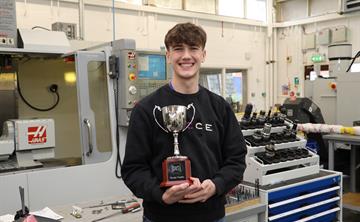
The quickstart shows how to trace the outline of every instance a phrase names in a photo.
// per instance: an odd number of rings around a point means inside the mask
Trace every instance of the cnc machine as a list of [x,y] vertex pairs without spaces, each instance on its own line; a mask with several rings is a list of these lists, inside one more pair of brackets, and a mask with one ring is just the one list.
[[[51,150],[52,156],[48,153],[59,165],[28,170],[19,169],[0,173],[0,200],[9,200],[6,204],[0,204],[0,215],[8,213],[12,214],[20,208],[18,199],[18,186],[24,187],[26,192],[25,203],[31,210],[36,210],[41,208],[118,195],[131,195],[129,191],[120,179],[118,164],[124,152],[127,126],[132,108],[139,100],[167,82],[171,73],[166,63],[165,52],[152,50],[136,50],[135,40],[125,39],[119,40],[99,46],[64,54],[56,50],[52,52],[28,43],[27,38],[23,37],[24,49],[0,49],[0,55],[6,55],[14,64],[24,96],[34,105],[46,107],[53,103],[53,98],[44,91],[52,84],[58,85],[58,92],[60,96],[60,101],[57,107],[49,111],[37,111],[30,108],[17,97],[16,104],[17,119],[11,119],[5,122],[4,131],[0,140],[0,152],[3,156],[1,161],[8,162],[9,155],[18,165],[20,159],[25,150],[31,147],[31,152],[27,152],[32,161],[39,159],[39,151]],[[47,145],[41,146],[39,142],[43,141],[43,137],[36,137],[29,140],[29,136],[44,134],[44,129],[38,126],[46,126]],[[35,133],[30,129],[37,126]],[[27,50],[26,46],[34,47]],[[36,52],[34,48],[40,48]]]

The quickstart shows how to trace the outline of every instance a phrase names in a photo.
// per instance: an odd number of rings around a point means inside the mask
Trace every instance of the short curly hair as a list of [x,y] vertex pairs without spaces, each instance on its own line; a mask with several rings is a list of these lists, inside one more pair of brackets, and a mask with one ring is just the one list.
[[205,31],[201,27],[189,22],[187,23],[180,23],[176,25],[171,29],[166,34],[164,42],[165,42],[166,49],[169,50],[171,46],[179,45],[182,44],[186,44],[192,46],[200,46],[204,49],[206,44],[207,36]]

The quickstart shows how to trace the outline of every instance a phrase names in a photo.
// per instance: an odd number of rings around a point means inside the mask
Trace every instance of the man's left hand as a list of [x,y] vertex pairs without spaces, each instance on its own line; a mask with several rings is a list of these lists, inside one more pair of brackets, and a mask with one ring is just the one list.
[[201,187],[202,189],[196,192],[189,194],[185,195],[183,200],[180,200],[179,203],[187,203],[204,202],[207,200],[216,193],[216,187],[214,183],[209,179],[207,179],[202,182]]

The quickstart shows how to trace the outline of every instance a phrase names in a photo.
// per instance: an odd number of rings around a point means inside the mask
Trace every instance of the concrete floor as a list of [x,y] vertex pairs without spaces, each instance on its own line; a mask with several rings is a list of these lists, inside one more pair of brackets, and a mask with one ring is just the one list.
[[343,222],[359,222],[360,220],[360,212],[356,212],[351,210],[343,209]]
[[[346,209],[343,208],[343,222],[359,222],[360,220],[360,212],[355,211]],[[343,180],[343,193],[348,192],[349,188],[349,176],[344,175]]]

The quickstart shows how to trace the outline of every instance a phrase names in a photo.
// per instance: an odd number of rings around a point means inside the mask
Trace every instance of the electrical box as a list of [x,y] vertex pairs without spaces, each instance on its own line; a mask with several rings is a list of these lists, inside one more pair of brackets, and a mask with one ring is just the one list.
[[315,49],[315,33],[310,33],[312,34],[305,34],[303,37],[303,48],[304,50],[311,49]]
[[346,42],[347,40],[347,27],[343,26],[344,27],[339,27],[335,28],[332,32],[332,43]]
[[321,45],[329,45],[331,41],[331,29],[323,29],[318,32],[318,44]]
[[17,46],[17,36],[16,15],[16,1],[10,0],[1,0],[0,3],[0,47],[7,47],[16,48]]
[[52,24],[52,30],[55,31],[61,31],[65,32],[67,38],[70,39],[76,39],[76,31],[77,27],[76,24],[72,23],[67,23],[57,22]]

